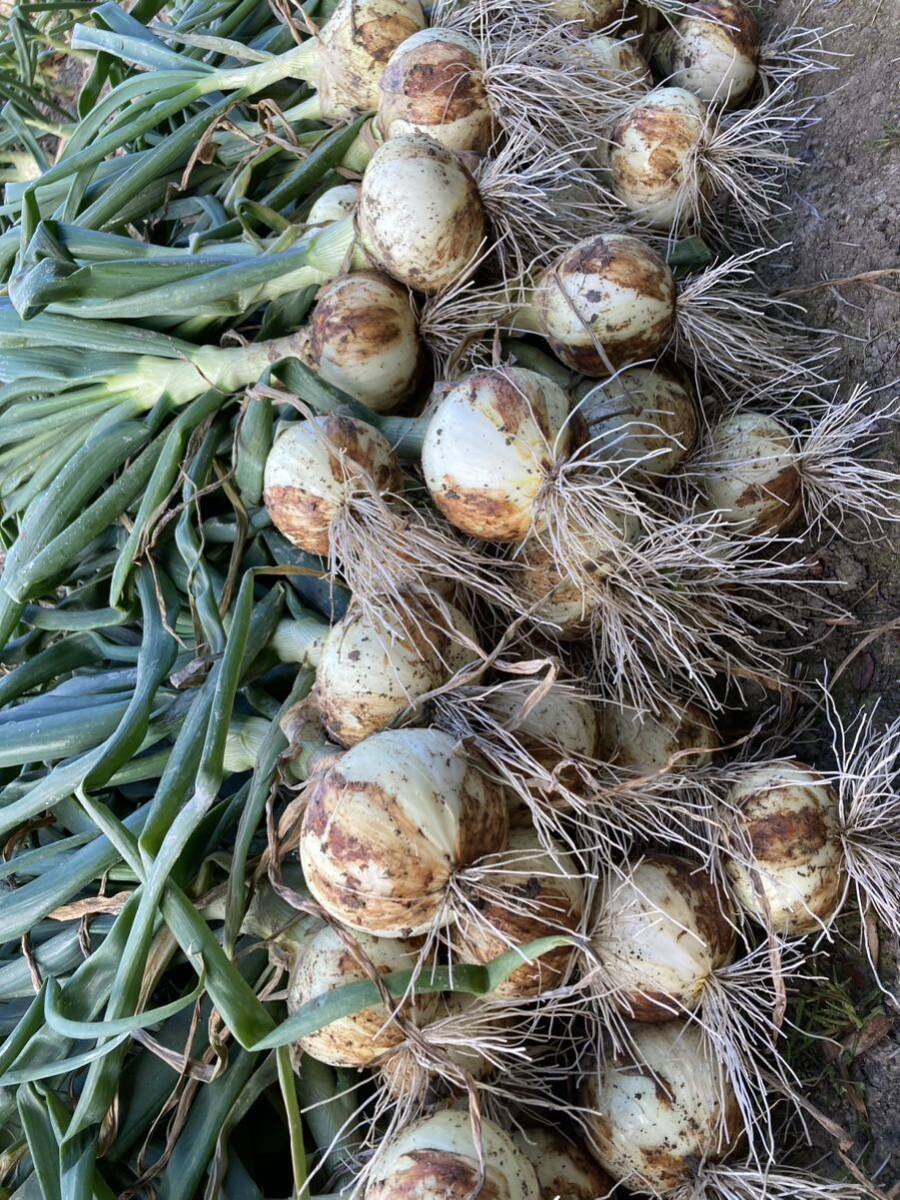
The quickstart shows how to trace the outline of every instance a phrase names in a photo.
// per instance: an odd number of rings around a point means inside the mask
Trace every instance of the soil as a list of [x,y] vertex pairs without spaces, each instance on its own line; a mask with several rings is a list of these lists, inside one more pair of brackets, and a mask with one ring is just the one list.
[[[846,54],[836,71],[815,77],[806,92],[823,96],[816,110],[820,121],[804,135],[800,155],[804,167],[796,174],[789,200],[791,211],[779,236],[787,245],[774,281],[782,289],[799,289],[792,298],[806,307],[810,324],[838,331],[839,354],[834,372],[848,389],[859,383],[900,393],[900,127],[900,0],[812,0],[779,0],[772,19],[780,25],[795,23],[836,31],[829,44]],[[846,1152],[887,1194],[900,1187],[900,1025],[888,1018],[900,1015],[900,949],[883,936],[881,974],[890,995],[872,994],[871,974],[849,954],[839,968],[863,1032],[849,1036],[849,1050],[825,1071],[810,1098],[827,1110],[853,1138]],[[872,544],[861,528],[850,525],[840,540],[814,547],[825,577],[840,581],[839,598],[854,620],[836,629],[821,648],[832,675],[869,633],[897,621],[857,652],[834,686],[839,708],[845,716],[877,703],[884,719],[900,715],[900,527]],[[900,423],[887,436],[880,454],[900,462]],[[818,1130],[816,1142],[835,1154],[835,1139]]]

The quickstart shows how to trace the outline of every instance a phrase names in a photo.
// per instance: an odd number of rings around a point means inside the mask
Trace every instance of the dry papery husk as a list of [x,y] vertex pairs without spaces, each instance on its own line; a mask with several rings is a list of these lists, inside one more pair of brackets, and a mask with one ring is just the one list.
[[729,112],[707,104],[685,88],[665,84],[638,98],[610,127],[606,157],[612,190],[639,225],[671,231],[671,235],[700,232],[727,248],[743,233],[755,244],[769,240],[773,219],[789,210],[781,197],[787,171],[800,163],[790,152],[790,144],[810,125],[809,106],[797,101],[792,81],[786,80],[751,107]]
[[598,1045],[640,1054],[634,1043],[636,1027],[688,1020],[696,1025],[707,1052],[722,1065],[723,1075],[742,1114],[750,1142],[772,1149],[774,1132],[766,1099],[772,1087],[787,1095],[799,1082],[784,1056],[785,1038],[783,1027],[785,990],[810,977],[799,943],[772,939],[740,950],[730,898],[697,860],[655,850],[634,861],[606,868],[595,900],[584,967],[583,985],[595,1006],[589,1010]]
[[849,393],[803,406],[786,404],[774,412],[750,407],[725,414],[706,431],[696,453],[681,464],[677,475],[737,533],[744,531],[752,535],[796,531],[799,537],[821,536],[825,532],[841,537],[851,517],[873,537],[881,533],[885,523],[900,521],[900,474],[891,460],[876,453],[900,413],[898,397],[858,385]]
[[829,381],[822,364],[834,352],[825,336],[814,336],[799,320],[802,310],[795,304],[765,295],[755,274],[759,262],[781,250],[755,250],[725,260],[678,281],[651,238],[617,231],[593,235],[563,251],[548,264],[541,262],[500,289],[470,282],[426,303],[420,319],[420,332],[440,364],[459,364],[461,351],[470,359],[484,354],[495,332],[538,334],[568,368],[591,378],[606,379],[625,366],[644,365],[670,357],[693,375],[696,395],[705,397],[713,388],[728,405],[748,403],[767,408],[791,398],[816,398]]
[[[367,621],[403,637],[405,621],[419,620],[413,599],[433,593],[435,578],[449,579],[462,588],[470,587],[489,601],[507,596],[509,590],[503,587],[504,567],[461,540],[427,508],[412,502],[404,492],[404,482],[399,462],[386,438],[368,423],[342,414],[327,414],[292,423],[279,433],[266,461],[264,493],[265,505],[276,527],[296,547],[326,559],[330,579],[342,578],[353,594],[354,604]],[[467,633],[450,627],[446,633]]]

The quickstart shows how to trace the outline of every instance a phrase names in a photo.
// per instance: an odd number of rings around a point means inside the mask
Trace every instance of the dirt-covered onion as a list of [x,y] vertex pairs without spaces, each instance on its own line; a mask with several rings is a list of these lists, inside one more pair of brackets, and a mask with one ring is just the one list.
[[427,486],[437,507],[455,527],[474,537],[498,543],[520,542],[529,532],[537,516],[537,502],[556,456],[567,449],[571,436],[567,423],[569,399],[559,386],[537,373],[516,367],[502,371],[484,370],[471,373],[444,393],[431,418],[422,451],[422,464]]
[[[584,887],[571,858],[559,843],[550,850],[540,842],[534,828],[516,827],[510,831],[508,849],[482,869],[472,893],[472,906],[459,914],[452,938],[462,961],[487,963],[507,951],[542,938],[572,933],[578,928],[584,911]],[[563,946],[549,952],[534,963],[524,963],[496,988],[496,994],[505,997],[531,997],[561,984],[574,948]]]
[[643,93],[653,85],[650,70],[635,41],[622,39],[598,32],[590,35],[578,43],[578,51],[590,55],[602,78],[617,87]]
[[698,425],[696,405],[688,386],[663,368],[634,367],[587,391],[579,402],[577,411],[586,424],[589,435],[617,461],[632,460],[643,475],[658,476],[670,474],[688,455],[696,442]]
[[699,1163],[723,1157],[739,1139],[742,1127],[734,1093],[725,1080],[721,1066],[694,1025],[668,1024],[635,1026],[632,1031],[635,1052],[604,1063],[588,1078],[582,1099],[589,1111],[584,1118],[597,1160],[614,1179],[624,1181],[633,1189],[667,1193],[692,1180]]
[[315,897],[331,915],[350,927],[381,936],[413,936],[449,923],[453,915],[447,891],[455,873],[484,855],[504,850],[508,837],[508,817],[504,795],[480,774],[451,736],[434,729],[403,729],[380,732],[349,749],[335,766],[314,779],[300,835],[300,855],[307,884]]
[[751,10],[739,0],[696,0],[678,23],[665,30],[656,40],[653,50],[653,62],[660,74],[672,85],[689,90],[707,102],[736,105],[745,99],[756,83],[760,56],[761,35],[759,25]]
[[670,769],[680,770],[707,763],[721,744],[709,715],[693,704],[684,704],[676,714],[667,708],[655,715],[613,703],[605,703],[598,713],[598,722],[601,757],[617,766],[645,775]]
[[450,623],[470,641],[475,641],[475,632],[463,614],[447,605],[444,614],[413,601],[400,608],[390,630],[373,621],[363,612],[352,610],[331,628],[320,655],[316,680],[316,696],[324,725],[331,737],[346,748],[387,727],[404,712],[413,710],[417,700],[443,683],[453,674],[463,645],[446,631]]
[[594,31],[602,29],[619,19],[623,11],[623,0],[551,0],[547,7],[556,19],[562,22],[576,22],[586,31]]
[[297,73],[317,89],[318,113],[313,115],[334,119],[371,111],[376,107],[381,76],[393,50],[415,32],[425,27],[426,21],[418,0],[340,0],[333,14],[308,42],[308,62],[297,64]]
[[463,278],[475,265],[486,231],[485,212],[475,179],[457,156],[425,135],[417,134],[393,138],[377,150],[365,171],[357,217],[358,234],[364,250],[378,267],[409,287],[427,294],[439,292]]
[[535,1126],[513,1133],[513,1140],[535,1169],[540,1189],[541,1200],[603,1200],[611,1191],[613,1183],[587,1153],[577,1145],[547,1127]]
[[331,526],[347,503],[355,488],[373,486],[379,493],[396,490],[400,485],[400,467],[387,440],[369,424],[348,416],[329,414],[293,423],[277,437],[266,461],[264,480],[265,505],[274,525],[292,544],[309,553],[323,555],[329,554]]
[[[420,1119],[407,1127],[381,1147],[365,1191],[365,1200],[408,1200],[413,1195],[419,1200],[468,1200],[476,1191],[495,1200],[540,1200],[540,1193],[534,1169],[509,1136],[490,1120],[482,1119],[479,1130],[480,1148],[476,1143],[470,1115],[464,1111],[445,1109]],[[483,1156],[485,1174],[483,1184],[480,1177],[480,1162]]]
[[596,711],[592,702],[572,688],[552,685],[543,696],[535,702],[533,694],[541,692],[542,681],[532,679],[508,680],[505,686],[492,688],[484,695],[483,706],[490,715],[508,727],[517,740],[545,767],[554,770],[566,757],[593,758],[598,750],[598,732]]
[[643,240],[624,234],[606,234],[587,239],[564,253],[556,263],[538,278],[527,313],[531,325],[547,339],[556,355],[569,367],[592,377],[604,377],[621,366],[658,356],[673,335],[676,310],[676,282],[664,259]]
[[730,790],[726,798],[738,821],[735,854],[726,864],[735,896],[742,908],[761,923],[787,935],[802,935],[822,927],[834,917],[844,895],[843,852],[835,793],[818,772],[798,762],[787,761],[748,768]]
[[394,51],[382,77],[376,121],[377,128],[385,139],[415,133],[426,134],[451,151],[484,154],[490,148],[493,138],[493,120],[484,85],[480,51],[476,39],[452,29],[431,28],[414,34]]
[[679,1013],[697,1010],[713,973],[734,957],[735,931],[721,911],[721,901],[707,876],[693,862],[672,854],[648,854],[623,877],[612,878],[599,896],[593,916],[592,944],[602,968],[603,989],[612,988],[616,1005],[633,1020],[652,1023],[670,1020]]
[[359,271],[333,280],[321,289],[307,323],[300,332],[304,339],[298,353],[326,382],[342,390],[377,412],[388,412],[414,391],[422,370],[424,355],[414,310],[407,290],[388,277],[374,272]]
[[743,410],[722,418],[711,431],[708,444],[694,470],[709,507],[721,513],[724,519],[747,533],[779,532],[789,527],[802,509],[802,482],[797,445],[792,431],[775,418],[764,413]]
[[[301,1048],[319,1061],[342,1067],[366,1067],[403,1041],[405,1035],[401,1026],[392,1020],[386,1007],[382,1004],[352,1015],[338,1018],[314,1033],[300,1039]],[[339,934],[331,926],[325,926],[310,939],[295,965],[288,987],[287,1006],[289,1012],[346,984],[368,980],[370,975]],[[357,932],[353,939],[379,975],[414,970],[419,950],[417,943],[398,938],[375,938]],[[404,1019],[426,1024],[437,1011],[439,996],[425,994],[402,1006],[400,1011]]]
[[677,226],[685,215],[684,198],[686,188],[704,189],[707,185],[698,156],[706,132],[706,115],[704,103],[684,88],[667,86],[655,89],[635,102],[615,124],[611,132],[608,158],[613,188],[617,196],[633,213],[652,226],[670,228]]
[[360,192],[359,183],[347,183],[329,189],[317,198],[308,212],[306,222],[307,226],[325,225],[351,215],[355,212]]

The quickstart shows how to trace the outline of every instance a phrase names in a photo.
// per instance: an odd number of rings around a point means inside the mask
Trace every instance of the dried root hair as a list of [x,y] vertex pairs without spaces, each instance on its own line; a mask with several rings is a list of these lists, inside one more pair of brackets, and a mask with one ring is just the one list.
[[826,44],[826,39],[848,30],[849,26],[834,30],[791,25],[771,32],[761,45],[758,70],[759,86],[764,95],[784,87],[794,90],[801,79],[816,73],[836,70],[840,65],[839,60],[852,56],[836,50]]
[[679,286],[672,351],[677,359],[694,372],[696,392],[702,396],[704,376],[730,403],[745,401],[761,408],[789,395],[815,398],[830,381],[822,372],[825,359],[837,352],[824,336],[817,347],[799,317],[803,310],[795,304],[764,294],[754,271],[760,259],[779,250],[771,250],[756,250],[728,259],[687,278]]
[[735,237],[734,223],[756,244],[769,240],[769,230],[773,217],[789,212],[789,205],[781,199],[786,172],[800,163],[789,151],[789,147],[812,122],[808,108],[797,103],[791,81],[787,79],[750,107],[727,111],[713,105],[707,107],[703,133],[687,157],[676,203],[678,212],[671,228],[700,230],[726,247]]
[[778,1167],[772,1164],[758,1164],[750,1155],[741,1164],[706,1161],[698,1165],[694,1179],[667,1194],[668,1200],[871,1200],[872,1193],[861,1184],[828,1180],[807,1172]]

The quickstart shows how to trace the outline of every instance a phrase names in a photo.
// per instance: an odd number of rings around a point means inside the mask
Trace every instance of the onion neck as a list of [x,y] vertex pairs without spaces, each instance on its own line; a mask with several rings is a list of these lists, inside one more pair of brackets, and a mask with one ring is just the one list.
[[331,627],[328,622],[311,612],[300,619],[280,621],[269,644],[282,662],[291,662],[316,669],[320,662],[324,641]]
[[399,459],[406,462],[415,462],[420,459],[427,429],[430,421],[429,417],[378,416],[377,419],[371,419],[370,423],[376,426],[390,444]]
[[320,70],[320,46],[316,38],[312,37],[300,45],[263,62],[244,67],[215,71],[204,77],[196,85],[202,95],[217,91],[244,90],[254,93],[268,88],[286,78],[292,78],[304,81],[314,87],[318,86]]

